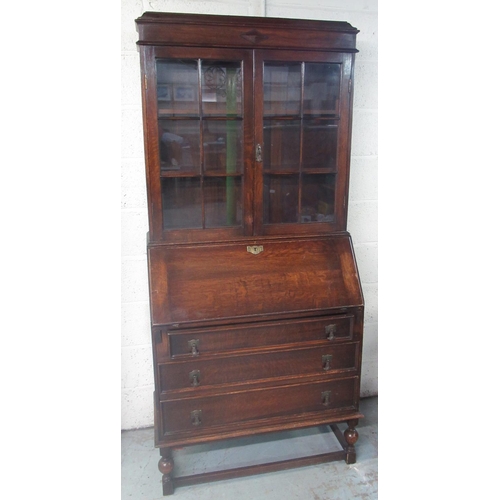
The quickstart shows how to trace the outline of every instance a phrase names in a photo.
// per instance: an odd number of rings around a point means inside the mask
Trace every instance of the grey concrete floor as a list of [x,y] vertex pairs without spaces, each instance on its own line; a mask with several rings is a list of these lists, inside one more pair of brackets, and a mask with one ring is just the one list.
[[[153,447],[153,429],[149,428],[122,432],[122,500],[159,500],[167,497],[176,500],[273,500],[277,499],[316,500],[351,500],[358,499],[369,500],[378,498],[378,416],[377,397],[361,399],[360,410],[365,416],[358,425],[359,439],[356,445],[357,463],[350,465],[340,461],[234,479],[177,488],[173,496],[162,497],[161,474],[158,470],[159,451]],[[291,432],[284,436],[272,435],[260,438],[258,446],[254,444],[255,439],[231,440],[221,443],[187,448],[174,452],[176,473],[180,475],[195,473],[224,466],[228,461],[232,466],[249,464],[258,459],[258,454],[274,453],[278,459],[290,456],[292,448],[300,448],[299,453],[330,451],[322,449],[332,437],[323,427]],[[342,424],[338,426],[343,430],[346,426]]]

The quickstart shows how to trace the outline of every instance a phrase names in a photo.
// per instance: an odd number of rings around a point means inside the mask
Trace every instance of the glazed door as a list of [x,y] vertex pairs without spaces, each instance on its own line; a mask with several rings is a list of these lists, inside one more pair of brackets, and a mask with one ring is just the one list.
[[146,131],[146,153],[148,165],[150,241],[195,242],[256,235],[321,234],[345,230],[350,133],[350,84],[353,54],[302,51],[142,46],[144,98],[144,119]]
[[147,57],[146,91],[147,109],[151,116],[146,116],[147,132],[150,138],[147,142],[150,177],[152,235],[150,239],[168,241],[198,241],[253,234],[252,168],[253,134],[252,68],[251,51],[197,48],[145,47],[143,57]]
[[346,221],[347,167],[349,159],[350,83],[353,54],[256,50],[255,74],[256,170],[255,215],[255,234],[309,234],[345,230]]

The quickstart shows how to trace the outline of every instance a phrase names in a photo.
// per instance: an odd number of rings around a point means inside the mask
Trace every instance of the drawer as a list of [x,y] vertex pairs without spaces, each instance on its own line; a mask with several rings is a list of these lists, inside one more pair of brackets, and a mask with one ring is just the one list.
[[197,388],[222,384],[230,384],[281,377],[292,377],[318,375],[348,370],[356,370],[358,363],[358,357],[359,343],[350,342],[341,344],[301,348],[290,350],[270,351],[262,353],[231,356],[223,357],[217,356],[204,359],[200,357],[176,361],[159,365],[159,376],[161,392],[187,388]]
[[350,378],[273,388],[251,390],[202,398],[193,398],[160,403],[160,415],[163,433],[168,434],[185,431],[201,431],[210,427],[228,425],[260,420],[280,417],[342,409],[352,409],[356,403],[358,380],[357,376]]
[[256,324],[246,324],[228,327],[197,329],[183,331],[169,332],[170,352],[173,357],[185,355],[192,356],[235,350],[257,348],[265,346],[275,346],[300,342],[315,341],[335,342],[339,340],[353,340],[354,315],[340,315],[311,319],[268,322]]

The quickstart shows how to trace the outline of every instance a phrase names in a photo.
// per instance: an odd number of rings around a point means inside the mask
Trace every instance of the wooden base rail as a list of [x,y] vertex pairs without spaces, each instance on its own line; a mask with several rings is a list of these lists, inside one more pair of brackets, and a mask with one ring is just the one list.
[[330,427],[343,449],[337,451],[279,461],[265,463],[197,474],[175,477],[173,473],[174,469],[174,462],[171,448],[160,448],[161,457],[158,466],[163,475],[163,495],[172,495],[176,487],[180,487],[260,474],[269,472],[273,472],[323,463],[344,460],[349,464],[355,463],[356,457],[354,445],[358,438],[358,433],[354,428],[358,421],[357,419],[348,421],[348,427],[343,433],[336,424],[331,424]]

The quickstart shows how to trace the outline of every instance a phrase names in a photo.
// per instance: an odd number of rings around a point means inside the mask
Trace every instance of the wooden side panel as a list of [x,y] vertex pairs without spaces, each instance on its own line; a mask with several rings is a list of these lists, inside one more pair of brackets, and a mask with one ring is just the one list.
[[362,295],[349,237],[344,236],[318,240],[280,241],[266,241],[263,245],[263,251],[257,255],[247,252],[247,244],[205,245],[189,247],[153,247],[149,249],[150,271],[150,284],[153,324],[162,324],[212,320],[268,314],[320,310],[362,305]]

